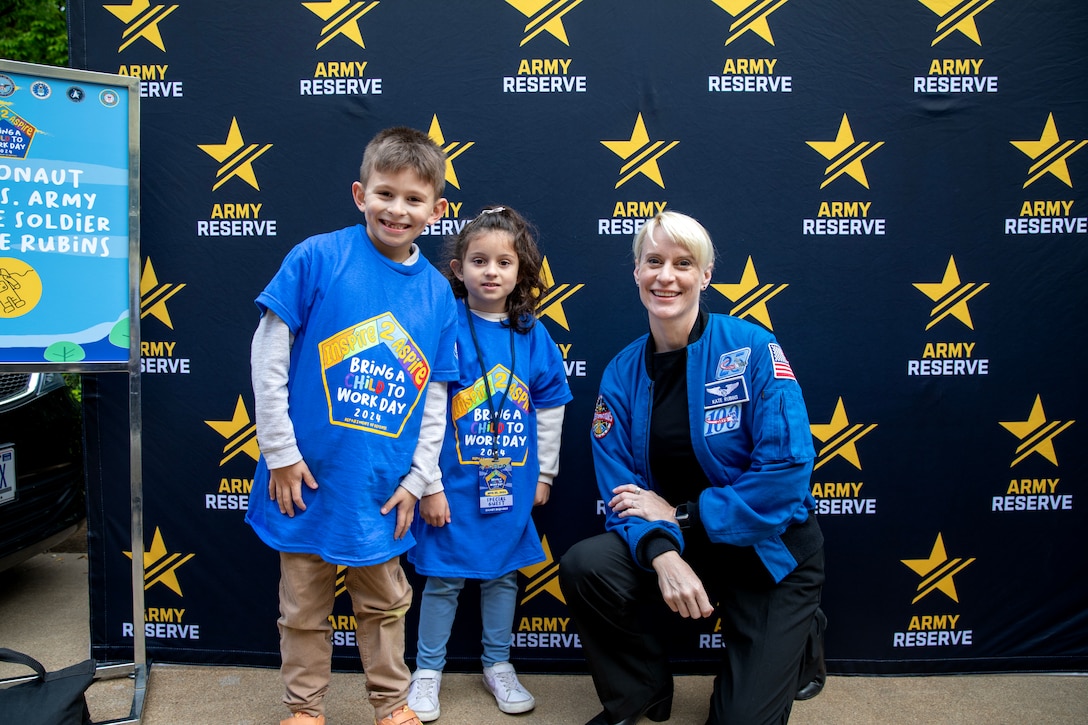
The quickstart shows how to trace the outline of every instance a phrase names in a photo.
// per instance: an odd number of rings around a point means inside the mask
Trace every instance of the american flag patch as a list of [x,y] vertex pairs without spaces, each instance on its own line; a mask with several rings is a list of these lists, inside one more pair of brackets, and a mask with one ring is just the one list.
[[782,349],[777,343],[769,343],[768,347],[771,356],[773,368],[773,374],[775,378],[796,380],[795,374]]

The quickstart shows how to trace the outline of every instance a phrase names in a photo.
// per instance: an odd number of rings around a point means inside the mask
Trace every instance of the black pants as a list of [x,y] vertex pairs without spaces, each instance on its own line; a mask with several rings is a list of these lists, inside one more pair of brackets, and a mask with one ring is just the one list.
[[[689,542],[684,557],[700,577],[720,618],[724,643],[720,673],[715,678],[707,725],[749,725],[787,722],[803,664],[803,651],[819,601],[824,577],[822,548],[776,585],[752,548],[709,543],[706,538]],[[610,719],[619,720],[637,713],[658,693],[671,687],[671,676],[660,618],[662,611],[675,618],[663,603],[656,575],[635,565],[623,540],[617,534],[608,533],[578,542],[563,556],[560,568],[560,584],[581,639],[597,693]]]

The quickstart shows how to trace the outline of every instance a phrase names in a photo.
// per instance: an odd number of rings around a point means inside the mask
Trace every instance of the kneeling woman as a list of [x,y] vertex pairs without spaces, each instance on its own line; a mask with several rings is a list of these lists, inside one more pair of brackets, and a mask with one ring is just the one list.
[[700,310],[700,298],[711,278],[715,252],[707,231],[692,217],[665,211],[648,222],[634,239],[635,278],[651,331],[618,353],[604,372],[594,415],[592,444],[598,488],[609,507],[605,533],[575,544],[561,560],[560,583],[580,635],[603,711],[586,725],[634,724],[644,715],[654,721],[668,720],[672,702],[672,680],[655,606],[692,619],[708,617],[717,609],[725,646],[712,694],[708,725],[787,722],[802,666],[803,651],[824,581],[822,534],[810,512],[814,505],[809,486],[814,453],[806,408],[793,370],[772,334],[746,321]]

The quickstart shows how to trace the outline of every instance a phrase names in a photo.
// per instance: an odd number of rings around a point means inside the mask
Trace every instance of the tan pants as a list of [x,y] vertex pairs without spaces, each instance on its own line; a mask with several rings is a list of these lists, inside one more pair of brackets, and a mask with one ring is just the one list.
[[[281,553],[280,618],[281,676],[285,685],[284,702],[292,712],[300,711],[313,716],[324,715],[324,698],[328,691],[331,677],[332,627],[329,618],[333,611],[337,566],[326,562],[316,555]],[[406,703],[411,673],[404,661],[405,635],[404,617],[411,604],[412,590],[396,557],[384,563],[365,567],[348,567],[345,573],[345,586],[351,598],[356,619],[356,637],[365,674],[369,700],[379,720]]]

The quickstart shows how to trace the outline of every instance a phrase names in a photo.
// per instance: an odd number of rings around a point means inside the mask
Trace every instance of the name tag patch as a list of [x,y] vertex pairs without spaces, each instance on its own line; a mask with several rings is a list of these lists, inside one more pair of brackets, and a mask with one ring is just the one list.
[[737,376],[704,384],[704,409],[710,409],[741,402],[748,402],[750,398],[747,387],[745,376]]

